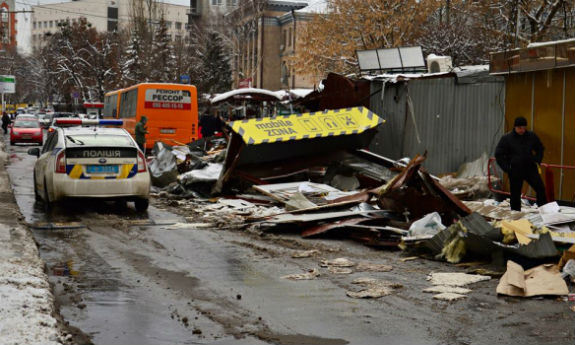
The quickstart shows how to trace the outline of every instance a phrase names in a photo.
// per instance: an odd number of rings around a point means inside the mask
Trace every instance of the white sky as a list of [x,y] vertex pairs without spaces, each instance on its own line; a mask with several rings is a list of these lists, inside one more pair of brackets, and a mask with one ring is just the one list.
[[[17,36],[18,48],[20,52],[27,53],[31,52],[30,38],[31,32],[31,13],[17,13]],[[30,10],[31,6],[67,2],[72,2],[68,0],[16,0],[16,10]],[[189,0],[166,0],[163,2],[174,4],[189,6],[190,2]]]

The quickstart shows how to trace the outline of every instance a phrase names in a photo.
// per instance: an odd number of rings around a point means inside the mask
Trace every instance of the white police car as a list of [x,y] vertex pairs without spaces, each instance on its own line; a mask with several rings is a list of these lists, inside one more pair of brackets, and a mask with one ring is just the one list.
[[58,119],[58,126],[77,126],[75,127],[55,127],[53,132],[49,133],[46,141],[42,149],[37,148],[29,149],[27,153],[38,157],[34,167],[34,186],[36,199],[41,199],[47,204],[69,198],[98,198],[116,200],[134,201],[136,211],[145,211],[149,203],[150,177],[144,156],[129,133],[121,128],[98,127],[98,125],[120,125],[122,120],[94,120],[73,118],[75,119]]

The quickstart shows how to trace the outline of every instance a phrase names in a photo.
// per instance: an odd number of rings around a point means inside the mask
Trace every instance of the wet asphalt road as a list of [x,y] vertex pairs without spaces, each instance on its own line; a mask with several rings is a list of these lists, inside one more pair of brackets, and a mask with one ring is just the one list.
[[[26,151],[32,146],[9,147],[10,163],[8,168],[18,204],[27,223],[31,225],[42,256],[47,265],[63,318],[73,326],[90,336],[94,344],[183,344],[210,343],[259,344],[259,340],[247,337],[239,342],[222,327],[196,309],[191,298],[169,286],[169,279],[177,280],[182,286],[198,287],[197,278],[191,277],[186,256],[181,256],[162,245],[183,244],[190,241],[184,233],[167,232],[163,226],[153,224],[173,224],[183,220],[179,217],[150,207],[147,213],[138,215],[130,204],[126,209],[115,204],[82,200],[57,206],[53,211],[47,214],[41,204],[34,201],[32,174],[35,157],[27,155]],[[192,252],[184,244],[182,251],[186,253]]]
[[[94,344],[378,344],[574,344],[575,330],[573,314],[565,302],[549,299],[524,299],[498,298],[494,292],[497,280],[475,284],[469,299],[455,303],[433,301],[430,295],[421,293],[422,289],[429,286],[424,279],[429,272],[456,270],[453,266],[426,260],[400,263],[397,252],[372,250],[355,243],[324,240],[303,241],[285,234],[274,242],[237,232],[194,228],[181,216],[153,207],[145,214],[137,214],[131,205],[123,209],[112,203],[81,201],[60,205],[47,215],[40,203],[34,203],[32,172],[35,157],[26,155],[27,147],[8,147],[10,155],[9,171],[18,204],[25,219],[31,225],[42,256],[45,261],[64,320],[90,337]],[[370,277],[390,280],[405,286],[394,295],[375,300],[359,300],[346,297],[345,290],[354,288],[349,281],[367,274],[347,276],[322,274],[321,279],[309,281],[288,281],[279,277],[317,267],[317,259],[291,259],[290,254],[297,249],[309,249],[315,245],[327,257],[347,256],[395,266],[392,273],[369,273]]]
[[[181,217],[151,207],[146,214],[137,214],[131,205],[121,210],[113,203],[81,201],[59,205],[47,215],[40,203],[34,202],[32,171],[35,158],[26,154],[27,146],[10,147],[10,162],[8,168],[18,204],[25,219],[31,225],[42,256],[47,265],[63,318],[73,326],[90,336],[94,344],[193,344],[197,343],[224,344],[348,344],[344,337],[363,338],[362,344],[374,343],[379,335],[370,328],[358,327],[350,318],[358,303],[342,296],[340,290],[328,284],[309,284],[279,280],[280,273],[298,273],[281,262],[255,260],[248,243],[237,245],[250,240],[234,234],[184,228],[171,229],[171,224],[185,222]],[[314,299],[319,297],[324,303],[315,303]],[[324,338],[320,334],[331,334]]]

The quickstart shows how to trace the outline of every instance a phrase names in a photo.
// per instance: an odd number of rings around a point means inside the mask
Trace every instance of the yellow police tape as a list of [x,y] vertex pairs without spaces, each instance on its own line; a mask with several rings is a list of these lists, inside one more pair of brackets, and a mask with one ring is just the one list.
[[320,112],[297,114],[267,118],[263,118],[235,121],[231,123],[232,130],[240,135],[246,144],[251,145],[306,139],[345,135],[358,134],[385,122],[384,120],[368,109],[363,107],[356,107],[354,108],[330,110]]

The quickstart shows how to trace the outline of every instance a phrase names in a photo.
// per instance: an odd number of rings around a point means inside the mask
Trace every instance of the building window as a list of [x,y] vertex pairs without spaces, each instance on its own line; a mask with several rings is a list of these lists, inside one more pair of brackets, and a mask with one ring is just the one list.
[[175,27],[177,30],[181,30],[182,28],[182,24],[181,22],[177,22],[175,23]]
[[53,21],[49,21],[49,27],[52,28],[53,26]]
[[290,48],[292,44],[292,28],[289,28],[289,32],[288,41]]
[[211,5],[214,6],[222,6],[223,2],[223,0],[211,0]]
[[108,15],[108,19],[118,19],[118,8],[116,7],[108,7],[107,9]]
[[107,25],[107,29],[109,32],[113,32],[117,30],[118,25],[118,21],[116,20],[108,20]]
[[170,29],[172,26],[172,22],[170,21],[165,21],[165,24],[168,29]]
[[37,25],[35,20],[33,23],[33,29],[36,29]]
[[48,23],[49,22],[45,21],[42,23],[44,24],[44,28],[47,28],[48,27]]

